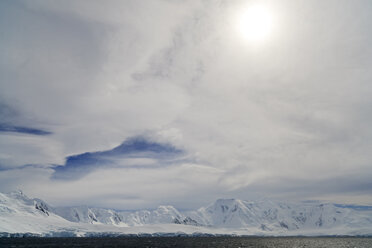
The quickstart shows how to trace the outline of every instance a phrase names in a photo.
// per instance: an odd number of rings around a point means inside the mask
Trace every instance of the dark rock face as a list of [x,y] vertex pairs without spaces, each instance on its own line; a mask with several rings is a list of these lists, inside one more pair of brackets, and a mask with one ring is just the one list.
[[282,222],[279,223],[282,228],[289,229],[288,225],[286,223]]
[[181,222],[177,217],[174,221],[175,224],[183,224]]
[[196,221],[189,217],[187,217],[181,221],[181,220],[177,218],[173,221],[176,224],[193,225],[194,226],[201,226],[201,224],[200,224]]
[[88,216],[89,218],[90,219],[94,222],[98,222],[98,221],[94,215],[90,213],[89,214]]
[[49,216],[49,212],[48,212],[49,210],[47,205],[46,205],[42,202],[35,202],[35,208],[40,211],[47,215],[48,216]]

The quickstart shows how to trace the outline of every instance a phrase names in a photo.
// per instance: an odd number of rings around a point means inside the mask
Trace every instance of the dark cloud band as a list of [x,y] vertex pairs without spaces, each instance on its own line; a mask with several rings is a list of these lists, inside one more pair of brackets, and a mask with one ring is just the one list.
[[40,129],[33,128],[21,126],[15,126],[4,124],[0,124],[0,132],[11,132],[27,134],[36,135],[49,135],[53,133],[51,132]]

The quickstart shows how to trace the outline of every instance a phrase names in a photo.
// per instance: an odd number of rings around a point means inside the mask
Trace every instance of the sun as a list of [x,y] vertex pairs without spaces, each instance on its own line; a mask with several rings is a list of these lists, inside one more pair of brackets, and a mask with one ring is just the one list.
[[254,6],[249,6],[242,10],[238,16],[237,24],[237,28],[238,32],[242,35],[245,40],[252,42],[260,42],[266,40],[269,36],[272,31],[273,27],[273,20],[272,15],[269,9],[262,5],[252,5]]

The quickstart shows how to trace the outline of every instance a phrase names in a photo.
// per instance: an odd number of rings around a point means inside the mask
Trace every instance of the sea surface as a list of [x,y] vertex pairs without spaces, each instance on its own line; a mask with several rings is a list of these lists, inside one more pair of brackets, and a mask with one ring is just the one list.
[[240,247],[274,248],[333,248],[372,248],[372,238],[358,238],[344,237],[346,238],[332,237],[311,238],[305,237],[282,237],[278,238],[262,237],[117,237],[113,238],[109,237],[102,237],[98,238],[0,238],[0,247],[33,247],[37,248],[42,247],[145,247],[149,248],[162,247],[209,247],[213,248],[226,247],[236,248]]

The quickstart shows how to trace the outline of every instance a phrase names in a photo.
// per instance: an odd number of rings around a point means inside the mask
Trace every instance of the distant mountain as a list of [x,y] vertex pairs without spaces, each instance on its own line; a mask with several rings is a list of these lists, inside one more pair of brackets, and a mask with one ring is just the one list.
[[265,231],[284,231],[318,229],[328,229],[342,227],[347,227],[351,229],[362,227],[372,227],[372,212],[366,212],[358,211],[348,208],[342,208],[330,203],[301,203],[297,204],[279,203],[268,200],[255,202],[251,202],[234,199],[220,199],[207,207],[188,213],[188,215],[199,223],[209,226],[234,228],[249,227],[258,227]]
[[223,234],[252,235],[372,235],[372,211],[358,211],[344,206],[340,207],[330,203],[281,203],[268,200],[252,202],[235,199],[220,199],[209,205],[195,211],[181,212],[171,206],[160,206],[155,210],[121,211],[83,206],[79,207],[53,207],[42,200],[29,198],[21,192],[14,192],[7,194],[0,193],[0,236],[8,236],[13,233],[34,233],[46,236],[76,236],[93,235],[105,233],[163,233],[200,233]]
[[116,211],[108,209],[96,208],[91,208],[84,206],[80,207],[70,207],[54,208],[52,211],[58,215],[72,222],[96,224],[106,224],[120,226],[139,226],[149,224],[194,224],[193,220],[188,220],[187,217],[182,214],[172,206],[160,206],[155,210],[126,211]]

